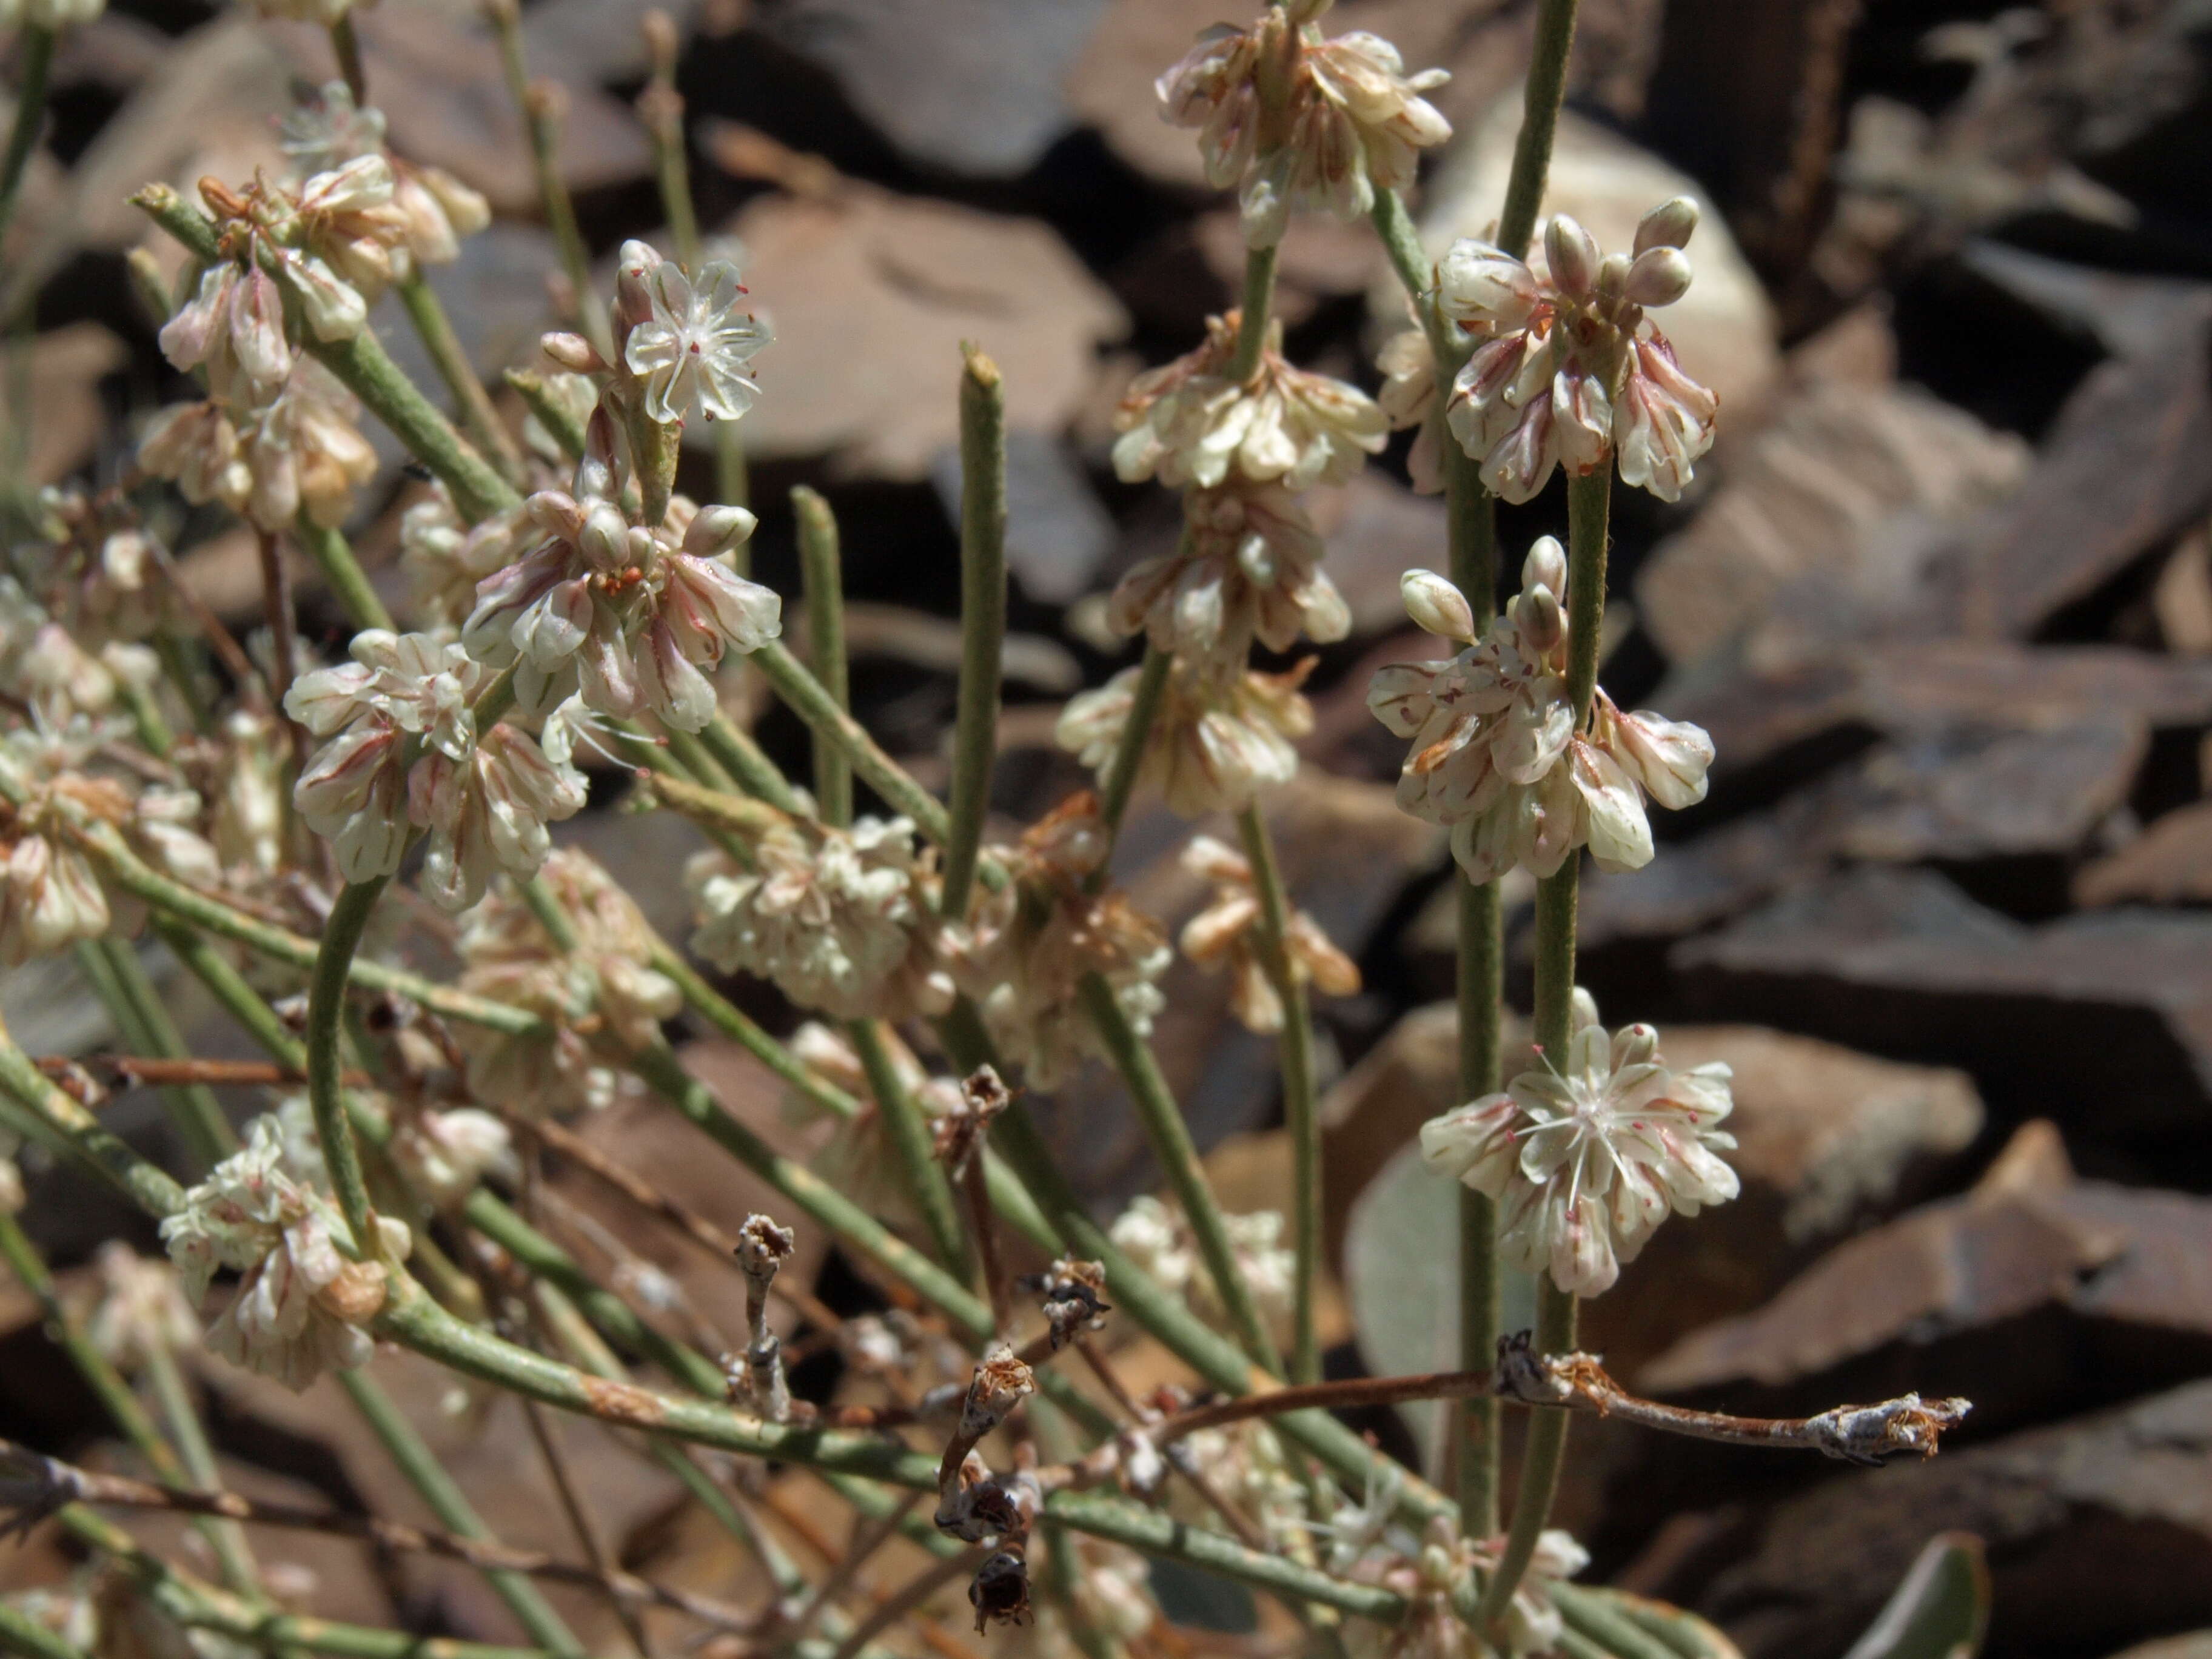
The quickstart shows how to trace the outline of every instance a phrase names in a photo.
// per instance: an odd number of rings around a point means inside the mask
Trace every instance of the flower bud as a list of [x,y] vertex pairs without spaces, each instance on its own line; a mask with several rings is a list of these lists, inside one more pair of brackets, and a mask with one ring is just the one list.
[[1659,1037],[1655,1027],[1645,1024],[1636,1024],[1621,1029],[1613,1035],[1612,1064],[1615,1072],[1627,1066],[1647,1064],[1655,1060],[1658,1053]]
[[321,258],[287,252],[282,267],[300,298],[302,313],[318,341],[327,343],[357,336],[367,322],[367,303],[358,290],[340,278]]
[[614,319],[618,337],[626,337],[629,329],[651,317],[653,309],[651,285],[653,274],[664,261],[655,249],[643,241],[633,239],[625,242],[620,249]]
[[1586,299],[1593,290],[1600,257],[1594,238],[1571,217],[1561,213],[1553,216],[1545,232],[1546,255],[1553,284],[1565,295],[1576,300]]
[[585,337],[574,332],[553,331],[541,336],[540,349],[545,356],[562,368],[572,373],[590,374],[607,372],[609,366]]
[[1416,568],[1401,575],[1401,594],[1409,617],[1426,632],[1447,639],[1468,642],[1474,637],[1474,617],[1468,601],[1456,586],[1437,573]]
[[1547,586],[1531,586],[1514,600],[1514,621],[1526,647],[1538,655],[1547,654],[1557,647],[1565,635],[1565,621],[1559,599]]
[[1618,252],[1606,254],[1598,269],[1596,288],[1601,297],[1609,301],[1619,301],[1625,295],[1632,264],[1629,256]]
[[1571,1030],[1577,1032],[1597,1024],[1600,1018],[1598,1008],[1593,994],[1584,987],[1577,985],[1573,989],[1571,1002]]
[[1525,590],[1542,586],[1556,596],[1564,595],[1567,581],[1567,562],[1564,550],[1557,538],[1547,536],[1540,538],[1533,544],[1524,562],[1521,584]]
[[1638,254],[1629,272],[1626,287],[1626,298],[1639,307],[1661,307],[1672,304],[1682,298],[1690,287],[1693,270],[1686,255],[1674,246],[1659,246]]
[[750,538],[757,525],[757,516],[742,506],[714,505],[702,508],[686,529],[683,540],[684,551],[696,556],[714,557],[728,552]]
[[605,501],[592,502],[587,509],[577,541],[579,550],[593,567],[601,570],[620,570],[629,561],[629,526],[620,510]]
[[1538,298],[1534,279],[1524,262],[1488,244],[1466,238],[1455,241],[1437,267],[1437,304],[1452,320],[1471,327],[1510,331],[1525,323]]
[[1662,247],[1679,249],[1686,247],[1699,222],[1699,210],[1695,201],[1687,197],[1676,197],[1650,210],[1639,222],[1632,247],[1638,257],[1653,249]]

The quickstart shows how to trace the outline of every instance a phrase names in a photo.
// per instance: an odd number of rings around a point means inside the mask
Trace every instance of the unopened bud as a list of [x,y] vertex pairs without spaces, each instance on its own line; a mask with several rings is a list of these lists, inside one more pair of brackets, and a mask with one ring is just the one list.
[[1698,224],[1700,215],[1697,203],[1688,197],[1676,197],[1650,210],[1638,222],[1632,249],[1638,257],[1658,247],[1685,248]]
[[1614,1071],[1631,1066],[1650,1063],[1657,1054],[1659,1040],[1656,1030],[1648,1024],[1638,1024],[1624,1028],[1615,1034],[1612,1060]]
[[619,571],[627,562],[629,526],[621,511],[605,501],[593,502],[588,509],[577,539],[579,548],[588,562],[602,571]]
[[1572,299],[1584,299],[1593,291],[1600,256],[1595,240],[1571,216],[1555,215],[1546,229],[1545,240],[1547,259],[1553,285],[1563,294]]
[[1639,307],[1664,307],[1681,299],[1691,285],[1693,270],[1686,254],[1674,246],[1659,246],[1638,254],[1629,272],[1626,287],[1626,298]]
[[1559,599],[1547,586],[1537,586],[1524,591],[1514,602],[1514,621],[1525,645],[1539,655],[1548,653],[1559,645],[1565,634],[1565,621]]
[[566,371],[580,374],[605,373],[609,367],[593,346],[582,335],[567,331],[552,331],[541,336],[540,349],[548,359]]
[[685,531],[683,545],[684,551],[696,556],[714,557],[726,554],[750,538],[758,524],[756,515],[743,507],[730,505],[713,505],[701,508]]
[[1546,536],[1534,543],[1525,560],[1522,574],[1522,586],[1526,589],[1541,586],[1549,590],[1556,596],[1564,594],[1567,580],[1567,560],[1562,545],[1555,538]]
[[1606,254],[1600,264],[1596,279],[1596,289],[1601,297],[1608,301],[1618,301],[1624,295],[1632,266],[1629,256],[1618,252]]
[[672,76],[679,48],[678,33],[673,21],[666,12],[656,8],[646,11],[640,19],[640,29],[655,77],[665,80]]
[[1472,641],[1474,634],[1474,617],[1469,602],[1457,587],[1438,574],[1424,569],[1406,571],[1401,580],[1401,595],[1409,617],[1425,631],[1440,637],[1462,641]]
[[629,330],[652,315],[650,283],[653,274],[663,262],[660,254],[648,244],[635,239],[624,242],[620,249],[614,319],[618,337],[626,337]]
[[1578,985],[1574,988],[1571,1001],[1571,1029],[1578,1031],[1596,1025],[1599,1022],[1599,1010],[1594,996],[1588,988]]

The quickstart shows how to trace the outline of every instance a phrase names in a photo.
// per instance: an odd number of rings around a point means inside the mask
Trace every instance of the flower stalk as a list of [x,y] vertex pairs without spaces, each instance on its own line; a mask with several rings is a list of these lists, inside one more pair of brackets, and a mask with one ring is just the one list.
[[1293,1150],[1292,1223],[1295,1251],[1293,1328],[1289,1376],[1293,1384],[1317,1382],[1322,1375],[1316,1313],[1321,1259],[1322,1169],[1311,1007],[1308,988],[1294,970],[1288,945],[1291,910],[1270,832],[1260,807],[1255,803],[1238,816],[1239,830],[1261,908],[1259,937],[1265,966],[1283,1008],[1283,1024],[1279,1046],[1287,1127]]
[[1005,393],[1002,377],[995,362],[972,343],[964,344],[959,402],[962,492],[960,514],[962,648],[947,836],[943,862],[942,914],[956,921],[965,918],[975,878],[996,755],[1003,650],[1007,611],[1006,540],[1007,520]]
[[4,238],[18,201],[21,183],[45,121],[50,73],[59,33],[55,27],[27,22],[19,35],[20,79],[13,118],[4,152],[0,152],[0,238]]
[[520,484],[526,475],[523,453],[504,425],[440,300],[426,277],[418,270],[397,282],[393,286],[418,336],[452,395],[461,429],[483,453],[490,459],[510,483]]
[[[791,496],[797,528],[803,592],[805,602],[810,665],[826,691],[840,708],[850,712],[849,666],[845,636],[841,547],[837,525],[829,502],[816,491],[804,485],[794,487]],[[827,736],[817,731],[813,737],[813,788],[822,821],[834,827],[850,827],[853,815],[852,770],[842,750]],[[719,422],[716,428],[735,429],[734,422]]]
[[556,82],[531,81],[518,0],[485,0],[484,11],[497,34],[506,84],[523,127],[537,179],[541,204],[570,288],[573,307],[582,332],[602,357],[611,361],[615,355],[609,318],[593,294],[588,255],[558,159],[567,93]]
[[397,632],[397,624],[359,563],[345,535],[338,529],[317,526],[304,511],[295,524],[297,538],[331,588],[355,629],[380,629]]

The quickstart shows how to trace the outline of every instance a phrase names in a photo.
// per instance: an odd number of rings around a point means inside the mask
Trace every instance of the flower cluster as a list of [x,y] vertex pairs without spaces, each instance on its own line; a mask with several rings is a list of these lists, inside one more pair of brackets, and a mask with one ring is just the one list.
[[1368,214],[1377,190],[1401,190],[1413,184],[1419,152],[1448,140],[1451,126],[1420,94],[1447,82],[1449,73],[1437,68],[1407,76],[1401,54],[1389,42],[1364,31],[1323,40],[1316,22],[1332,0],[1295,0],[1267,9],[1245,31],[1218,26],[1155,83],[1164,118],[1176,125],[1197,128],[1208,180],[1218,187],[1238,187],[1246,244],[1256,249],[1279,243],[1292,209],[1321,209],[1348,221]]
[[1622,714],[1599,689],[1587,725],[1578,729],[1567,684],[1566,558],[1555,539],[1536,542],[1524,563],[1522,592],[1479,640],[1467,599],[1443,578],[1424,570],[1408,573],[1402,584],[1409,613],[1423,629],[1465,646],[1449,661],[1386,665],[1372,678],[1368,707],[1394,733],[1413,742],[1396,792],[1402,810],[1450,830],[1453,853],[1471,881],[1491,882],[1518,864],[1541,878],[1554,874],[1575,850],[1587,844],[1601,869],[1640,869],[1654,854],[1644,796],[1677,809],[1703,799],[1714,748],[1703,729],[1644,711]]
[[[1298,759],[1294,744],[1313,729],[1312,707],[1299,690],[1316,660],[1310,658],[1279,675],[1234,666],[1224,673],[1174,665],[1157,707],[1137,772],[1138,785],[1159,788],[1170,809],[1188,817],[1243,808],[1264,788],[1285,784],[1295,775]],[[1134,711],[1141,670],[1132,668],[1115,676],[1106,685],[1071,698],[1055,727],[1055,740],[1103,778],[1111,771]]]
[[1136,377],[1117,407],[1113,462],[1117,476],[1128,483],[1155,477],[1167,486],[1212,488],[1231,479],[1243,485],[1278,484],[1291,491],[1346,482],[1387,441],[1388,421],[1374,401],[1346,382],[1296,368],[1282,356],[1280,322],[1270,322],[1256,367],[1247,380],[1231,378],[1242,314],[1235,312],[1208,319],[1206,339],[1192,352]]
[[[1212,836],[1197,836],[1187,845],[1182,858],[1182,868],[1214,884],[1215,900],[1187,923],[1179,939],[1185,956],[1206,969],[1228,969],[1231,978],[1231,1006],[1237,1018],[1253,1032],[1274,1033],[1284,1029],[1285,1011],[1274,982],[1264,964],[1258,931],[1263,924],[1262,904],[1251,865],[1246,858]],[[1362,987],[1358,967],[1332,943],[1310,914],[1297,909],[1289,917],[1284,945],[1293,979],[1331,996],[1355,995]]]
[[146,1260],[119,1239],[103,1243],[94,1260],[99,1295],[83,1322],[85,1338],[110,1362],[126,1375],[136,1374],[153,1354],[190,1350],[200,1340],[200,1325],[179,1285],[175,1270],[167,1260]]
[[1553,1063],[1514,1078],[1508,1091],[1474,1100],[1424,1125],[1420,1142],[1427,1165],[1491,1196],[1499,1206],[1499,1243],[1506,1259],[1528,1272],[1548,1272],[1560,1290],[1583,1296],[1601,1293],[1616,1282],[1621,1264],[1633,1260],[1670,1210],[1686,1216],[1737,1196],[1737,1175],[1717,1154],[1735,1146],[1735,1138],[1717,1127],[1731,1111],[1730,1067],[1718,1061],[1678,1073],[1663,1064],[1654,1029],[1638,1024],[1608,1034],[1586,993],[1577,990],[1573,1034],[1564,1068]]
[[[331,1368],[351,1369],[367,1361],[374,1345],[363,1326],[381,1309],[386,1295],[386,1269],[377,1262],[351,1261],[338,1249],[331,1222],[314,1193],[287,1169],[284,1144],[276,1119],[264,1115],[250,1125],[246,1146],[216,1167],[204,1182],[185,1192],[181,1207],[161,1223],[161,1236],[191,1302],[203,1303],[218,1269],[236,1269],[242,1278],[231,1300],[207,1331],[207,1344],[221,1356],[298,1391]],[[382,1251],[397,1260],[408,1255],[412,1238],[404,1223],[380,1216]]]
[[1192,489],[1184,495],[1185,531],[1174,554],[1142,561],[1123,577],[1109,599],[1109,623],[1123,635],[1144,632],[1154,646],[1193,663],[1239,666],[1255,640],[1275,652],[1290,649],[1302,633],[1318,644],[1341,641],[1351,630],[1351,611],[1338,588],[1321,568],[1323,539],[1294,494],[1277,483],[1237,488]]
[[[1678,499],[1712,441],[1718,399],[1682,373],[1668,343],[1644,313],[1679,300],[1689,287],[1692,269],[1682,250],[1698,222],[1694,203],[1676,198],[1644,216],[1630,255],[1601,256],[1589,234],[1565,214],[1553,216],[1545,229],[1541,273],[1510,252],[1467,238],[1455,242],[1437,267],[1437,309],[1474,339],[1473,350],[1455,379],[1443,411],[1449,426],[1491,490],[1510,502],[1529,501],[1559,466],[1580,476],[1616,463],[1622,480],[1669,501]],[[1407,377],[1392,396],[1401,422],[1411,406],[1412,380]],[[1404,349],[1392,347],[1392,360],[1405,378]]]
[[175,606],[167,585],[158,574],[162,551],[127,495],[117,488],[89,491],[73,486],[50,486],[39,492],[38,533],[48,550],[39,599],[81,649],[103,655],[113,642],[141,642],[174,620]]
[[[1148,1194],[1134,1198],[1109,1229],[1114,1244],[1164,1290],[1189,1297],[1202,1316],[1215,1322],[1225,1317],[1224,1305],[1198,1250],[1195,1237],[1182,1212]],[[1285,1224],[1279,1212],[1264,1211],[1242,1215],[1224,1214],[1222,1218],[1237,1267],[1260,1311],[1273,1322],[1286,1319],[1291,1312],[1295,1279],[1293,1253],[1281,1245]]]
[[1081,1007],[1080,988],[1089,975],[1100,975],[1133,1030],[1146,1035],[1164,1001],[1156,982],[1172,960],[1172,951],[1158,924],[1133,908],[1118,891],[1090,891],[1090,878],[1103,864],[1110,846],[1094,795],[1072,796],[1027,831],[1017,847],[994,849],[1010,878],[996,891],[981,890],[965,928],[948,930],[947,954],[957,987],[975,1000],[999,1051],[1038,1089],[1055,1088],[1085,1054],[1101,1054],[1100,1038]]
[[746,843],[749,866],[717,850],[695,855],[685,873],[700,918],[690,947],[725,972],[745,971],[773,981],[797,1003],[841,1018],[875,1018],[896,1020],[946,1011],[955,995],[929,891],[934,854],[917,845],[911,821],[863,817],[848,830],[784,819]]
[[398,869],[410,824],[428,830],[422,889],[443,908],[458,911],[477,902],[498,869],[527,878],[544,862],[550,844],[546,823],[574,815],[586,796],[581,773],[549,760],[533,738],[507,721],[480,733],[471,706],[487,672],[460,648],[423,635],[369,629],[355,635],[350,664],[301,675],[286,697],[285,711],[325,744],[297,781],[293,802],[307,825],[331,842],[343,879],[356,884],[391,876]]
[[[386,115],[374,107],[358,106],[344,81],[331,81],[304,100],[280,125],[279,146],[307,179],[332,174],[370,157],[384,162],[392,181],[388,198],[374,204],[379,233],[367,238],[363,254],[372,275],[381,266],[384,279],[408,276],[418,265],[449,263],[459,258],[460,239],[485,228],[490,219],[486,198],[441,168],[404,161],[386,150]],[[386,225],[398,232],[397,239],[382,233]]]
[[729,651],[748,653],[778,635],[781,605],[777,594],[735,574],[728,556],[752,533],[757,520],[743,507],[697,507],[677,498],[659,527],[633,525],[620,505],[611,423],[603,411],[592,416],[594,443],[578,470],[576,493],[542,490],[524,503],[522,524],[494,532],[502,550],[527,541],[529,551],[480,580],[461,637],[468,654],[495,669],[515,665],[517,701],[527,709],[545,710],[576,692],[592,710],[619,719],[649,710],[679,730],[698,731],[714,716],[717,698],[707,674]]
[[625,1048],[641,1048],[657,1039],[661,1022],[674,1016],[683,1003],[678,985],[652,966],[657,941],[637,904],[593,859],[573,848],[550,854],[538,878],[567,919],[575,939],[572,951],[556,945],[525,897],[502,884],[467,915],[458,944],[465,965],[460,988],[475,995],[540,1014],[547,1024],[534,1035],[515,1035],[474,1025],[456,1027],[471,1093],[477,1098],[539,1116],[611,1104],[624,1079],[596,1053],[580,1026],[592,1020]]

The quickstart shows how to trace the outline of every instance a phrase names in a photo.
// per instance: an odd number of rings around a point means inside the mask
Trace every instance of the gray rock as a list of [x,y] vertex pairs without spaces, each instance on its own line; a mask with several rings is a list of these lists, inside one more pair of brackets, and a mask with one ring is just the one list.
[[[1028,598],[1047,604],[1066,605],[1089,591],[1115,544],[1115,526],[1086,477],[1063,445],[1048,434],[1018,427],[1007,432],[1007,563]],[[950,519],[957,525],[963,495],[959,452],[954,447],[940,451],[930,467],[930,479]]]

